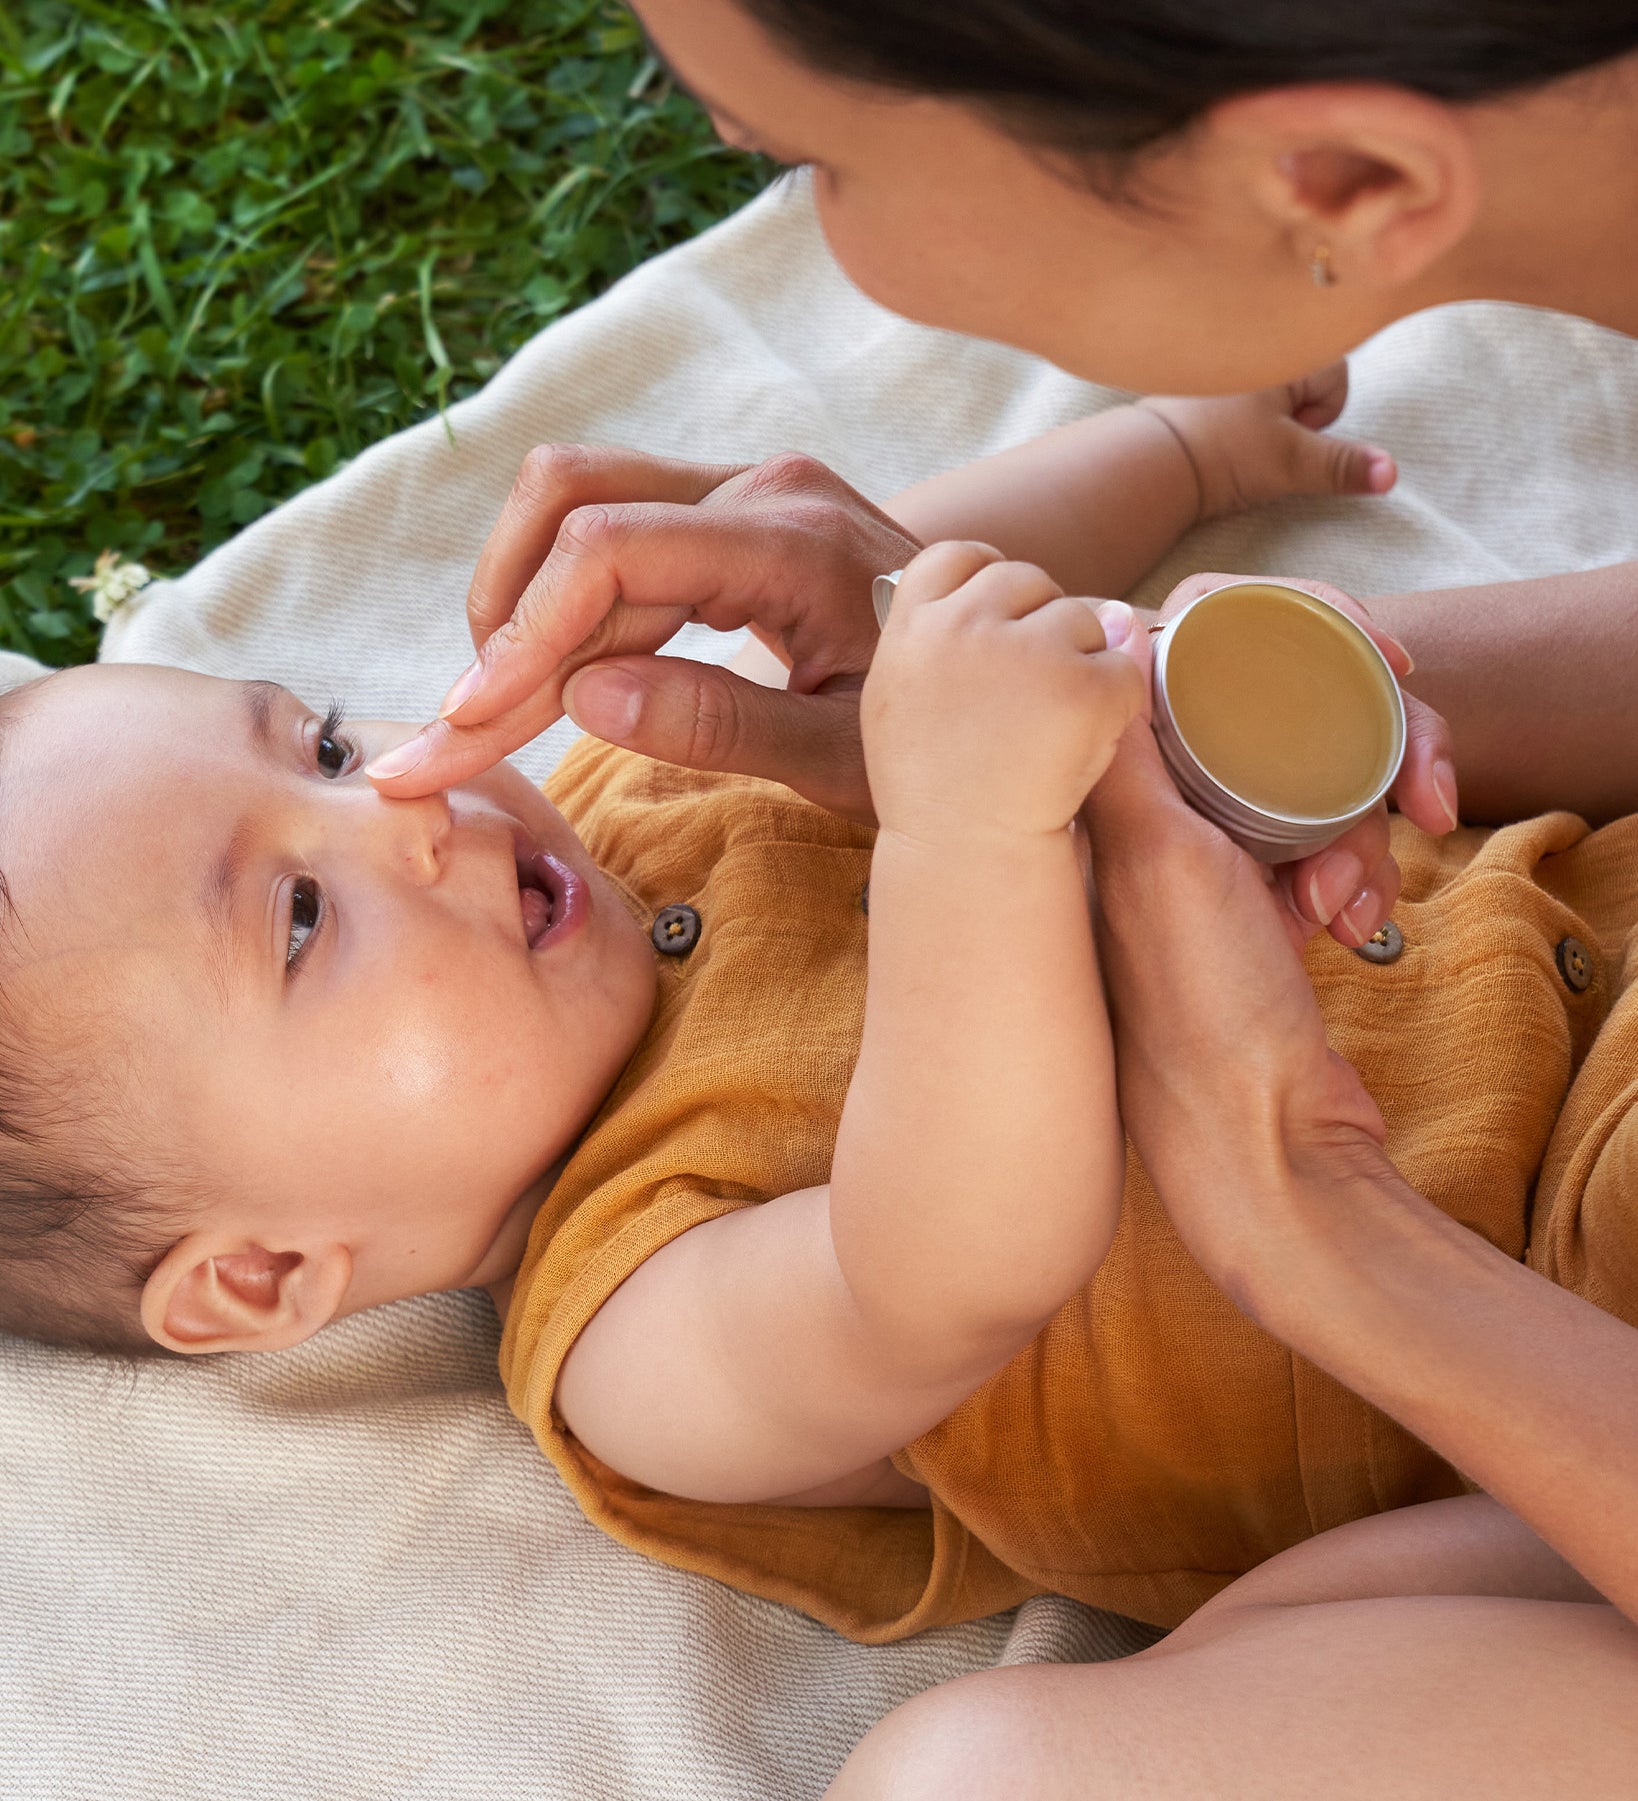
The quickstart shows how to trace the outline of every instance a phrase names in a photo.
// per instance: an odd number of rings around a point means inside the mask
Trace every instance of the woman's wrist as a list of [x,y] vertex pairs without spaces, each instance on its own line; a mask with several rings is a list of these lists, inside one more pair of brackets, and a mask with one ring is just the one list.
[[1290,1148],[1275,1169],[1247,1170],[1231,1162],[1233,1192],[1242,1199],[1234,1235],[1211,1252],[1217,1266],[1208,1270],[1242,1310],[1263,1329],[1377,1404],[1394,1411],[1390,1365],[1397,1356],[1418,1362],[1417,1335],[1459,1335],[1464,1291],[1475,1297],[1498,1277],[1516,1276],[1519,1267],[1480,1235],[1451,1218],[1407,1183],[1380,1145],[1359,1133],[1350,1131]]
[[1234,1165],[1234,1186],[1245,1202],[1236,1212],[1236,1231],[1219,1253],[1220,1269],[1211,1272],[1243,1312],[1269,1333],[1319,1361],[1333,1331],[1355,1302],[1367,1305],[1379,1272],[1412,1252],[1415,1241],[1442,1215],[1406,1184],[1379,1145],[1352,1129],[1327,1141],[1291,1149],[1253,1173]]
[[1131,1046],[1120,1040],[1123,1108],[1138,1148],[1167,1212],[1196,1262],[1244,1314],[1282,1340],[1302,1327],[1307,1300],[1343,1241],[1367,1218],[1383,1219],[1393,1211],[1392,1191],[1403,1182],[1377,1144],[1354,1126],[1338,1126],[1323,1139],[1293,1146],[1282,1123],[1286,1113],[1263,1071],[1228,1068],[1210,1076],[1191,1061],[1188,1078],[1157,1110],[1152,1091],[1140,1108],[1129,1103],[1132,1072],[1127,1062]]

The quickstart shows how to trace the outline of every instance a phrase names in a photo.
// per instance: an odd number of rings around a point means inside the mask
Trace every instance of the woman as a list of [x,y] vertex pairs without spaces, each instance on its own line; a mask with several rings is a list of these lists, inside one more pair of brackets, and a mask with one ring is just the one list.
[[[995,1671],[924,1695],[877,1727],[836,1782],[835,1797],[1632,1794],[1638,1739],[1638,1333],[1456,1229],[1402,1182],[1363,1127],[1357,1082],[1331,1059],[1283,917],[1250,863],[1179,803],[1143,734],[1133,734],[1103,794],[1100,890],[1128,1123],[1177,1228],[1197,1260],[1258,1323],[1423,1437],[1485,1492],[1324,1534],[1241,1579],[1152,1652],[1115,1666]],[[1423,305],[1486,295],[1575,310],[1618,330],[1638,330],[1637,7],[1605,0],[1385,0],[1367,12],[1295,0],[640,0],[657,47],[731,138],[813,166],[816,198],[838,258],[866,291],[915,318],[1014,342],[1089,378],[1145,389],[1232,391],[1295,377]],[[858,600],[870,575],[903,562],[910,535],[809,464],[711,471],[611,453],[551,453],[527,468],[476,579],[469,610],[482,657],[383,789],[408,795],[445,784],[519,745],[557,713],[571,668],[570,710],[593,731],[664,756],[775,775],[822,798],[851,740],[850,694],[825,688],[825,646],[861,623]],[[1509,819],[1557,803],[1599,819],[1638,809],[1629,568],[1371,609],[1416,655],[1419,691],[1449,718],[1468,818]],[[1303,921],[1359,933],[1391,909],[1395,880],[1380,819],[1293,872],[1280,891]],[[690,613],[719,625],[754,618],[796,664],[804,692],[781,695],[643,656]],[[1441,824],[1450,741],[1429,721],[1398,799],[1421,824]],[[984,536],[981,487],[959,519],[908,519],[915,536]],[[1077,589],[1072,544],[1052,571]]]

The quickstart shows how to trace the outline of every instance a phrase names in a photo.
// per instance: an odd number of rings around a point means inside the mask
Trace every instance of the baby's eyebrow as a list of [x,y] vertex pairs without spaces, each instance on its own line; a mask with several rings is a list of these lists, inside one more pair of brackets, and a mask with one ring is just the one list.
[[244,683],[243,693],[253,738],[264,752],[270,749],[274,711],[282,700],[293,698],[283,686],[273,681],[258,680]]

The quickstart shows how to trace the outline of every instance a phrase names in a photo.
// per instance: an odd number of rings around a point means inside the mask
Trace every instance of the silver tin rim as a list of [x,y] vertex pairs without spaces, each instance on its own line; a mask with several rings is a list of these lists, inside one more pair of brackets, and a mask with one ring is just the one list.
[[[1399,774],[1406,750],[1408,734],[1403,697],[1393,672],[1378,646],[1350,615],[1322,597],[1287,583],[1244,578],[1197,595],[1158,634],[1154,649],[1154,683],[1153,728],[1168,769],[1189,803],[1260,861],[1273,863],[1295,859],[1325,846],[1368,815],[1386,798]],[[1347,813],[1328,817],[1293,815],[1262,807],[1242,798],[1205,769],[1186,742],[1172,715],[1166,677],[1170,647],[1178,626],[1203,602],[1239,589],[1271,589],[1297,597],[1305,606],[1322,608],[1344,624],[1385,676],[1393,711],[1394,746],[1383,778],[1368,800]]]

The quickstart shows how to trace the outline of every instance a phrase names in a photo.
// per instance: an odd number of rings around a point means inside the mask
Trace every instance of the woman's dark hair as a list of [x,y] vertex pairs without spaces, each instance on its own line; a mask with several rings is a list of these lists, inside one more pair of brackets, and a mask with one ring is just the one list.
[[739,0],[742,7],[812,67],[904,91],[966,99],[985,107],[1014,135],[1072,155],[1119,160],[1181,131],[1216,103],[1241,93],[1315,82],[1384,82],[1453,102],[1471,102],[1533,87],[1638,50],[1638,0],[1375,0],[1360,6],[1337,0]]

